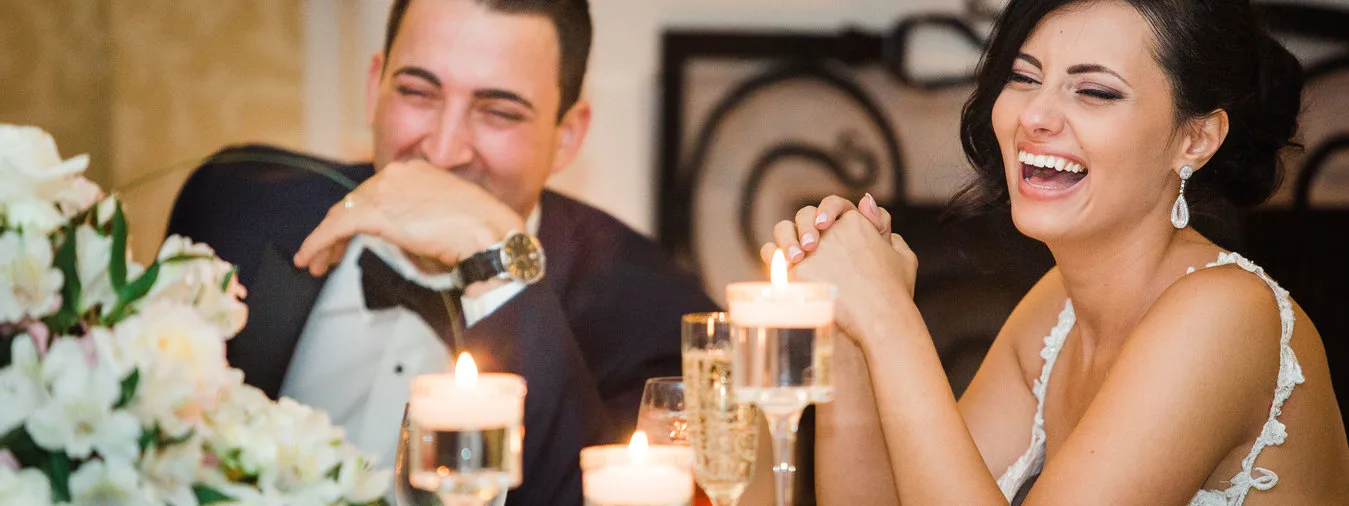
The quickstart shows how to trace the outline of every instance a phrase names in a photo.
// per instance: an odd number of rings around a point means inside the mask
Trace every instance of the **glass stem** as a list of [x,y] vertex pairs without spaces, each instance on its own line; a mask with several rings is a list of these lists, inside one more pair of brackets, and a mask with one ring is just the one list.
[[776,494],[776,506],[793,506],[793,489],[796,470],[794,463],[796,436],[800,420],[805,406],[793,407],[795,408],[777,409],[762,409],[769,424],[773,443],[773,450],[775,462],[774,471]]

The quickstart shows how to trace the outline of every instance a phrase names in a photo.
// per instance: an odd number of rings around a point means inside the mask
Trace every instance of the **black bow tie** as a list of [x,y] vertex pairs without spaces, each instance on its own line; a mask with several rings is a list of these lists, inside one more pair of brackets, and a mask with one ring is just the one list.
[[379,310],[401,306],[418,314],[436,333],[444,341],[455,349],[459,349],[463,332],[462,306],[459,292],[438,292],[421,286],[401,276],[376,255],[369,251],[364,251],[358,261],[366,309]]

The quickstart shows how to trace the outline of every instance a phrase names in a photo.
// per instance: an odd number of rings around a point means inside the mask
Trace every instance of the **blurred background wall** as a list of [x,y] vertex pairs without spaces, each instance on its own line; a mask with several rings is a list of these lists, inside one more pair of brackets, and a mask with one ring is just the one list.
[[[169,208],[194,162],[231,143],[262,142],[341,159],[360,159],[369,149],[360,93],[369,56],[381,46],[389,0],[0,0],[0,122],[37,125],[53,133],[65,155],[91,154],[90,175],[100,184],[123,191],[135,226],[133,242],[136,257],[147,258],[157,249]],[[653,234],[656,212],[656,142],[660,35],[667,28],[684,26],[763,29],[833,30],[850,25],[882,29],[899,17],[914,12],[959,10],[963,0],[592,0],[596,34],[586,91],[596,110],[591,133],[580,159],[551,183],[555,188],[601,207],[641,231]]]
[[181,183],[198,160],[225,145],[245,141],[262,141],[298,149],[303,148],[304,74],[303,1],[290,0],[2,0],[0,10],[0,122],[37,125],[53,133],[64,155],[91,154],[90,176],[106,188],[123,188],[133,226],[133,247],[138,258],[150,258],[157,249],[170,206]]

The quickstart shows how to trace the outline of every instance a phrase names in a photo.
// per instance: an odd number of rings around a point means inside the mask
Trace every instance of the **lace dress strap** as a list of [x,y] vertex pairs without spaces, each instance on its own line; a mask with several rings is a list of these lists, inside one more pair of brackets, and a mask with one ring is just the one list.
[[[1220,253],[1218,260],[1205,266],[1205,268],[1234,264],[1256,275],[1270,287],[1274,294],[1279,309],[1281,324],[1280,351],[1280,363],[1274,398],[1267,419],[1259,436],[1247,455],[1242,461],[1242,469],[1231,479],[1229,488],[1222,490],[1202,490],[1191,502],[1191,506],[1204,505],[1240,505],[1252,489],[1268,490],[1277,484],[1279,476],[1266,468],[1254,467],[1255,460],[1265,447],[1282,445],[1287,436],[1286,426],[1278,420],[1284,403],[1291,394],[1295,385],[1302,384],[1305,380],[1301,367],[1290,345],[1295,319],[1288,293],[1267,275],[1262,268],[1236,253]],[[1196,271],[1192,267],[1189,272]]]
[[1025,481],[1042,469],[1045,456],[1045,444],[1046,436],[1044,424],[1045,395],[1047,383],[1058,355],[1068,335],[1075,323],[1075,314],[1071,301],[1068,300],[1059,315],[1057,323],[1046,337],[1040,355],[1044,360],[1039,378],[1033,381],[1032,392],[1038,402],[1032,429],[1030,444],[1025,452],[998,478],[997,482],[1005,497],[1011,500]]

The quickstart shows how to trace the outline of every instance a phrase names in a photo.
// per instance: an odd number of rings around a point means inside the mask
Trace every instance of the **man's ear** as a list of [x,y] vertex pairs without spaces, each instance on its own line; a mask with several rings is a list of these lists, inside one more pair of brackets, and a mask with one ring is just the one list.
[[555,143],[556,149],[551,170],[551,174],[556,174],[572,162],[577,155],[589,129],[591,118],[591,105],[584,99],[579,99],[562,118],[556,133]]
[[370,64],[367,74],[367,81],[365,91],[365,118],[368,126],[373,126],[378,105],[378,101],[385,63],[385,56],[383,52],[376,52],[371,58]]

